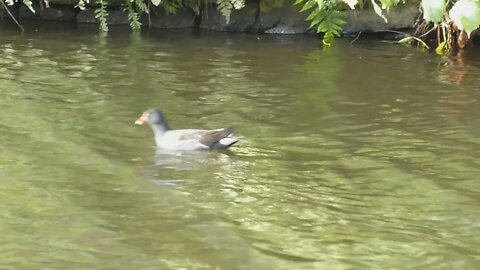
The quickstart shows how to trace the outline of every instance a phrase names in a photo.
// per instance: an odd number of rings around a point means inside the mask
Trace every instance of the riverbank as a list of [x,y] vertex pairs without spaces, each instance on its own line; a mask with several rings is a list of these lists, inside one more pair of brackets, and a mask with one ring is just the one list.
[[[240,33],[275,34],[314,34],[306,20],[308,13],[299,11],[300,7],[287,4],[271,8],[265,8],[256,2],[248,4],[240,10],[234,10],[228,22],[213,4],[203,9],[197,15],[190,9],[180,9],[174,14],[167,15],[162,8],[153,9],[150,15],[141,17],[142,26],[161,29],[182,29],[187,28]],[[418,6],[405,6],[389,10],[385,14],[385,20],[376,14],[372,9],[354,10],[345,11],[346,23],[343,28],[342,35],[351,35],[359,32],[366,33],[387,30],[412,29],[419,14]],[[50,8],[37,5],[32,6],[37,13],[33,13],[24,5],[11,7],[11,13],[21,22],[28,20],[55,21],[60,22],[82,24],[99,24],[98,20],[95,16],[95,7],[88,7],[84,10],[75,9],[76,2],[62,0],[50,1]],[[129,25],[128,15],[118,3],[112,2],[109,6],[107,21],[109,25]],[[4,11],[0,11],[3,19],[8,19],[8,14]]]

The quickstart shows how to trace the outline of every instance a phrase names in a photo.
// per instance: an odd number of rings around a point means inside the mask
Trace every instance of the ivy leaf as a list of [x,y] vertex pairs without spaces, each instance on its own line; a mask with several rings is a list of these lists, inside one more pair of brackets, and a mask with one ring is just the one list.
[[243,0],[233,0],[232,3],[234,7],[234,8],[238,10],[243,8],[245,5],[245,1]]
[[309,11],[311,13],[307,16],[306,21],[310,21],[310,28],[316,27],[316,32],[319,33],[321,32],[324,33],[323,39],[322,41],[324,45],[329,46],[331,45],[335,37],[336,36],[341,36],[342,26],[346,23],[345,18],[345,14],[339,11],[338,10],[338,3],[341,1],[349,1],[353,9],[358,0],[296,0],[294,4],[302,4],[301,12],[305,11]]
[[443,16],[446,11],[446,1],[444,0],[422,0],[421,4],[423,11],[423,16],[425,20],[433,22],[437,24],[441,21]]
[[74,7],[77,8],[77,7],[81,10],[85,10],[85,1],[83,0],[79,0],[78,4]]
[[154,6],[158,6],[161,2],[161,0],[151,0],[151,2]]
[[467,34],[468,38],[470,38],[470,34],[480,26],[480,4],[473,0],[458,0],[454,5],[449,12],[450,17],[458,28],[465,31]]
[[381,8],[375,1],[376,0],[371,0],[372,5],[375,13],[383,19],[384,19],[384,20],[387,24],[388,22],[387,18],[383,15],[383,12]]
[[35,11],[32,6],[32,2],[29,0],[23,0],[23,3],[29,8],[32,13],[35,13]]

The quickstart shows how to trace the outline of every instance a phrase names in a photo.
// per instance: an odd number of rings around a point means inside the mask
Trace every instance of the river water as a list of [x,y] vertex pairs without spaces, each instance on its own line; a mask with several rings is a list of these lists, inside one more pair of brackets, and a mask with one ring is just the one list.
[[[112,30],[107,37],[98,36],[95,27],[31,24],[23,35],[12,26],[0,27],[0,268],[5,269],[300,269],[480,269],[480,54],[473,52],[452,56],[439,56],[375,40],[339,40],[333,48],[322,48],[318,39],[304,36],[263,36],[184,31],[154,31],[135,36],[124,28]],[[237,134],[248,137],[226,152],[207,152],[172,155],[156,155],[151,129],[132,124],[144,110],[151,107],[161,107],[173,128],[213,128],[235,126]]]

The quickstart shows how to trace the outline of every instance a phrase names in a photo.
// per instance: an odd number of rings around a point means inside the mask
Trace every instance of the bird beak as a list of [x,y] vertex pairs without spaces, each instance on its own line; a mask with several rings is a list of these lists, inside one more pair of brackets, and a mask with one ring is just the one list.
[[148,121],[148,116],[150,115],[146,112],[145,112],[134,122],[136,123],[134,124],[141,125]]

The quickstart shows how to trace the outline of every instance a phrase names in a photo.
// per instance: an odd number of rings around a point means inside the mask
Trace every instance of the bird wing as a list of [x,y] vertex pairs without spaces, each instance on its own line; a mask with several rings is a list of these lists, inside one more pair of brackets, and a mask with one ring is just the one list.
[[196,130],[192,129],[174,130],[179,133],[178,140],[186,142],[189,141],[196,141],[204,146],[211,147],[220,140],[225,138],[232,134],[234,129],[230,127],[229,128],[225,128],[213,130]]
[[218,142],[223,139],[230,136],[234,131],[234,128],[230,127],[226,128],[216,130],[208,131],[207,131],[201,136],[200,143],[201,143],[210,147],[211,147]]

